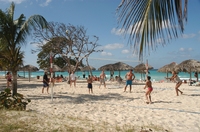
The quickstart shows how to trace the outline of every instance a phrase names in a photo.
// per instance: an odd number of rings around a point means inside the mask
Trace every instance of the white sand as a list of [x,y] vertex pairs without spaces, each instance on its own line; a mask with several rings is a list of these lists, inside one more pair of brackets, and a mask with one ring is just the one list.
[[[76,88],[72,87],[71,89],[67,82],[58,83],[53,87],[53,91],[54,95],[53,102],[51,99],[51,94],[46,93],[46,88],[44,94],[41,93],[42,89],[42,82],[35,79],[30,81],[22,79],[18,81],[18,92],[23,94],[27,96],[31,99],[31,103],[27,105],[27,110],[33,110],[39,113],[57,116],[57,117],[68,116],[74,116],[82,118],[86,118],[94,122],[98,123],[103,121],[108,123],[114,126],[116,125],[120,126],[127,125],[135,125],[139,126],[148,125],[152,125],[150,124],[161,126],[168,130],[175,132],[195,132],[200,131],[200,87],[196,86],[188,86],[188,84],[183,84],[179,89],[183,91],[183,95],[176,96],[174,88],[175,83],[153,83],[153,87],[152,98],[153,104],[148,104],[144,103],[145,99],[144,96],[145,90],[143,89],[144,85],[133,85],[132,89],[132,93],[129,93],[129,87],[127,87],[127,92],[123,92],[124,84],[119,85],[117,82],[107,82],[107,90],[102,85],[100,90],[99,87],[99,82],[93,82],[93,94],[89,94],[86,81],[78,81]],[[48,91],[51,93],[51,87]],[[63,124],[66,121],[62,120]],[[1,85],[7,85],[2,83],[1,83]]]

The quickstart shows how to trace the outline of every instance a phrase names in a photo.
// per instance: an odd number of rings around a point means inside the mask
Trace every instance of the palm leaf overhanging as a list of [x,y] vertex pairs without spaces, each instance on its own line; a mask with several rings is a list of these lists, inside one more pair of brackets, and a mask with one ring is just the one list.
[[118,20],[119,26],[122,26],[121,33],[122,31],[125,36],[129,34],[128,42],[131,46],[133,43],[134,52],[139,54],[139,58],[142,59],[143,57],[143,51],[147,49],[149,50],[147,51],[154,50],[155,50],[158,45],[161,44],[163,45],[170,40],[176,38],[178,38],[178,34],[182,34],[184,30],[184,24],[187,20],[187,6],[188,0],[122,0],[121,4],[118,6],[117,10]]
[[48,25],[47,21],[45,20],[43,16],[38,15],[34,15],[29,18],[26,21],[26,17],[22,14],[16,19],[14,19],[14,14],[15,4],[12,2],[10,6],[5,12],[0,9],[0,67],[7,70],[12,72],[13,80],[12,88],[13,90],[13,95],[17,95],[17,71],[19,68],[19,66],[23,64],[24,53],[25,52],[21,51],[21,46],[26,43],[27,36],[31,33],[31,29],[38,27],[43,29],[47,27]]

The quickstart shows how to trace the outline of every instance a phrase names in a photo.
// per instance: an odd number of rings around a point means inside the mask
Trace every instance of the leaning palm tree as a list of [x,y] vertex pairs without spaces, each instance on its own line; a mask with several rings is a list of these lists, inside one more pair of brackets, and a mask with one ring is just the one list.
[[47,27],[47,21],[40,15],[34,15],[29,18],[26,21],[26,17],[22,14],[16,19],[14,19],[14,14],[15,4],[12,2],[10,6],[5,12],[1,10],[0,11],[0,64],[6,66],[7,66],[7,70],[12,72],[13,78],[12,91],[13,89],[13,95],[17,95],[17,72],[19,68],[20,67],[18,66],[23,64],[24,53],[21,50],[21,46],[26,43],[26,39],[29,34],[30,34],[31,29],[36,27],[45,28]]
[[[187,8],[188,0],[123,0],[120,4],[117,9],[118,20],[119,26],[123,27],[119,30],[124,33],[125,37],[128,33],[129,35],[128,43],[131,45],[133,44],[134,52],[138,53],[140,55],[139,56],[140,61],[143,57],[143,51],[146,49],[150,50],[155,50],[158,45],[161,44],[163,45],[170,40],[179,37],[178,33],[182,34],[184,30],[184,24],[187,20]],[[184,8],[182,7],[183,3],[181,2],[185,2],[184,4]]]

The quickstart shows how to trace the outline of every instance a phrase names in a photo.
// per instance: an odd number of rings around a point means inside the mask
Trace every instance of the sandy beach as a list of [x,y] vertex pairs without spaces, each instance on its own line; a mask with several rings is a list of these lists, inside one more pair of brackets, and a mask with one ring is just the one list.
[[[129,87],[127,87],[127,92],[123,92],[124,84],[119,84],[116,82],[106,82],[107,86],[106,90],[102,85],[99,90],[99,82],[93,82],[93,94],[89,94],[88,91],[86,80],[78,80],[76,88],[72,87],[71,88],[67,82],[57,82],[53,88],[53,101],[51,98],[51,87],[49,90],[50,94],[47,94],[45,88],[45,93],[42,94],[42,84],[41,80],[35,78],[30,81],[27,79],[18,79],[18,92],[23,94],[32,100],[27,106],[27,111],[34,111],[46,116],[48,120],[51,120],[53,128],[60,127],[65,124],[76,126],[77,125],[87,127],[78,123],[72,124],[64,119],[71,116],[79,118],[91,120],[93,123],[98,124],[104,122],[109,124],[108,128],[111,128],[115,126],[122,126],[126,125],[133,126],[162,126],[164,129],[175,132],[199,132],[200,130],[200,86],[190,86],[186,83],[179,88],[184,92],[181,96],[176,96],[174,88],[175,83],[167,82],[158,83],[153,81],[152,104],[145,104],[145,96],[144,83],[134,83],[131,94],[129,91]],[[5,79],[1,78],[1,91],[6,85]],[[45,124],[41,124],[41,126]]]

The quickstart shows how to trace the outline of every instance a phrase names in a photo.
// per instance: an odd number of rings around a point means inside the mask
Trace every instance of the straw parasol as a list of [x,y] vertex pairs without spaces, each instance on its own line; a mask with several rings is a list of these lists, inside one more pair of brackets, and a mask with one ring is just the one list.
[[[134,72],[139,73],[146,73],[146,65],[143,63],[141,63],[139,64],[133,68]],[[148,65],[148,70],[150,70],[154,68],[150,65]]]
[[[25,65],[24,67],[20,68],[20,70],[27,71],[28,71],[29,75],[29,82],[30,80],[31,72],[35,72],[40,70],[35,66],[31,65]],[[25,73],[24,72],[24,74],[25,74]],[[24,76],[25,78],[25,75]]]
[[115,71],[120,70],[128,70],[133,69],[133,67],[129,65],[122,62],[118,62],[113,64],[108,64],[100,67],[98,70],[106,70],[108,71],[113,70],[117,70]]
[[[59,72],[63,70],[59,67],[59,66],[54,64],[53,66],[52,64],[52,71],[55,72]],[[47,67],[42,70],[46,71],[50,71],[50,67]]]
[[172,63],[165,65],[157,70],[158,72],[162,72],[167,73],[167,77],[168,77],[168,73],[173,71],[173,69],[174,71],[177,64],[176,62],[172,62]]
[[125,63],[121,62],[116,62],[118,63],[111,64],[107,64],[103,66],[102,66],[97,70],[101,70],[114,71],[119,71],[119,77],[120,75],[120,71],[123,70],[128,70],[133,69],[133,67]]
[[30,71],[34,72],[39,70],[36,66],[30,65],[25,65],[25,66],[21,68],[21,70],[26,71]]
[[176,64],[175,70],[179,72],[180,71],[184,72],[188,72],[190,75],[190,80],[191,78],[191,73],[194,72],[200,72],[200,62],[196,60],[192,59],[188,59],[190,60],[186,60],[177,65]]
[[88,71],[92,70],[93,71],[97,69],[91,66],[86,66],[84,67],[79,68],[82,70],[80,71]]
[[[62,71],[65,71],[70,72],[72,69],[72,72],[75,68],[75,66],[74,65],[68,66],[70,65],[65,65],[62,69]],[[80,71],[81,69],[79,66],[76,70],[76,71]]]
[[[133,68],[133,69],[135,73],[141,73],[141,77],[142,79],[142,74],[146,73],[147,72],[146,69],[147,71],[146,64],[142,63],[141,63],[137,65]],[[154,68],[152,66],[148,64],[148,70],[150,70]]]

